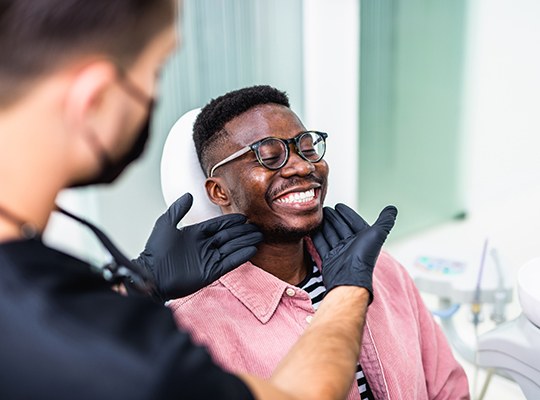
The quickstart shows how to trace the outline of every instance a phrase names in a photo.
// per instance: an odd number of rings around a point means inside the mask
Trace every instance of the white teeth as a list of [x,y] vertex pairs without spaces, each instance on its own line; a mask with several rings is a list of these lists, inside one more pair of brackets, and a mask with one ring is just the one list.
[[308,202],[314,199],[315,193],[314,189],[311,189],[304,192],[297,192],[291,193],[285,197],[280,198],[275,201],[278,203],[286,203],[284,204],[297,203]]

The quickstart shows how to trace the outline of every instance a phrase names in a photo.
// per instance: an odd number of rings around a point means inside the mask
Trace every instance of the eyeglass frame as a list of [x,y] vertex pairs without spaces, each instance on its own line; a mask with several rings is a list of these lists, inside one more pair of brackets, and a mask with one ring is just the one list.
[[[278,170],[287,164],[290,156],[289,144],[294,143],[297,154],[303,159],[311,163],[316,163],[323,159],[326,152],[326,140],[329,135],[325,132],[311,130],[303,131],[292,138],[285,139],[269,136],[244,147],[214,165],[211,169],[208,175],[210,178],[214,177],[213,173],[217,168],[226,164],[240,157],[250,151],[254,152],[260,165],[270,170]],[[285,158],[279,167],[269,167],[262,162],[258,149],[260,145],[265,141],[270,139],[275,139],[285,144]],[[302,136],[309,133],[315,133],[322,137],[322,139],[325,145],[324,151],[317,160],[309,160],[299,148],[299,141]]]

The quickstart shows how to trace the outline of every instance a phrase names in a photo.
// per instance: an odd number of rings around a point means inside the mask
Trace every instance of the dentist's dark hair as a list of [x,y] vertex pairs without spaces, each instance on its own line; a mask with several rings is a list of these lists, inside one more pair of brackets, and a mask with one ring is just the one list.
[[100,56],[109,58],[122,67],[128,67],[155,36],[173,23],[175,16],[177,0],[0,0],[0,107],[6,106],[14,102],[33,86],[40,77],[47,75],[62,65],[87,56]]
[[210,149],[220,144],[219,140],[224,139],[227,133],[224,127],[231,120],[249,110],[257,106],[271,103],[281,105],[290,108],[289,100],[286,93],[267,85],[258,85],[229,92],[210,101],[207,105],[203,107],[196,119],[193,129],[193,137],[197,155],[201,167],[207,176],[211,161],[209,158]]

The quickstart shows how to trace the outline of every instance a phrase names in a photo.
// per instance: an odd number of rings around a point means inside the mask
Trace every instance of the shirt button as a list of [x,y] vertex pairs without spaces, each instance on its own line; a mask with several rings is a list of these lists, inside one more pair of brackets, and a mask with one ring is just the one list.
[[295,296],[296,293],[294,289],[290,288],[287,288],[286,290],[286,294],[291,297],[294,296]]
[[305,318],[307,323],[310,324],[313,318],[313,316],[309,315]]

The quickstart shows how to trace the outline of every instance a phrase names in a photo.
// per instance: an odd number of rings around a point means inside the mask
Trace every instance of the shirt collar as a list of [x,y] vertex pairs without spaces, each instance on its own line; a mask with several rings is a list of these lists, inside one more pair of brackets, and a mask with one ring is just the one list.
[[[311,307],[311,301],[306,293],[300,289],[281,280],[249,262],[247,262],[234,270],[223,276],[219,280],[232,294],[258,318],[261,323],[267,323],[274,314],[278,306],[281,299],[288,288],[293,288],[301,299],[310,301],[308,303]],[[305,242],[306,248],[320,269],[321,264],[319,256],[310,238],[306,237]]]

